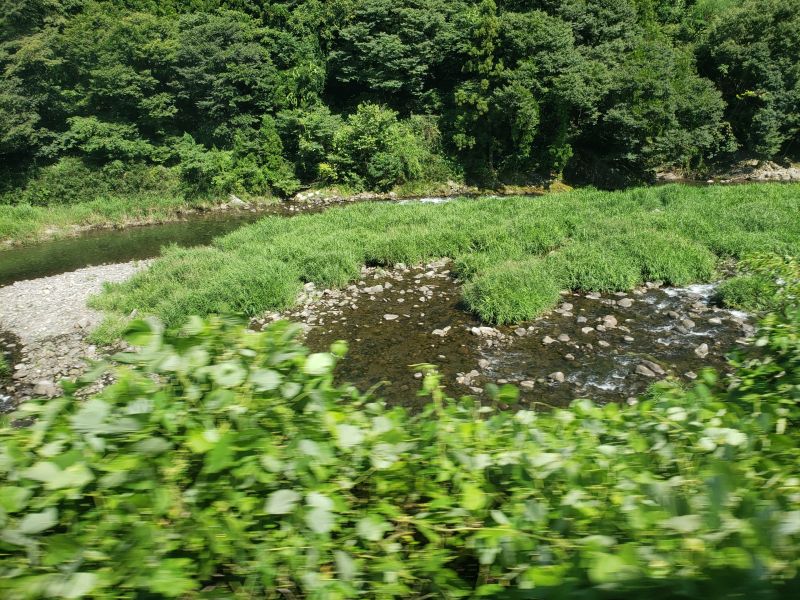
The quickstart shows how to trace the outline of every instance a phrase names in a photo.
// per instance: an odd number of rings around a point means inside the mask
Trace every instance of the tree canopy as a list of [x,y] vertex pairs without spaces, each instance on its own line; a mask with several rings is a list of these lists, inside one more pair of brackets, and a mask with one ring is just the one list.
[[[235,170],[236,177],[211,177],[205,192],[287,193],[303,184],[326,181],[360,187],[389,188],[416,178],[463,177],[485,183],[569,175],[590,179],[641,180],[660,167],[694,168],[741,155],[769,160],[800,153],[800,0],[730,2],[723,0],[362,0],[193,0],[189,2],[138,0],[3,0],[0,15],[0,162],[9,182],[35,176],[61,159],[76,158],[95,168],[109,163],[162,165],[190,174],[199,159],[210,169]],[[361,125],[374,129],[378,144],[359,148],[347,142]],[[418,152],[434,157],[435,168],[411,168],[408,156]]]

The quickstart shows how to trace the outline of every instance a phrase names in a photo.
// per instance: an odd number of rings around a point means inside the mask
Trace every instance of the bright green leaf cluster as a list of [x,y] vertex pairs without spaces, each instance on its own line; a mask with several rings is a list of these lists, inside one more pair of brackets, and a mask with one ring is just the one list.
[[[138,353],[117,355],[116,382],[85,402],[76,399],[70,386],[64,398],[25,404],[0,429],[0,595],[4,598],[286,598],[414,597],[607,598],[727,597],[758,591],[760,598],[793,598],[800,564],[800,433],[800,315],[795,307],[766,319],[752,353],[737,360],[733,377],[720,380],[710,372],[690,391],[664,384],[636,406],[605,405],[581,399],[565,410],[500,412],[473,399],[444,399],[435,370],[428,370],[423,385],[432,402],[417,415],[333,383],[334,353],[309,354],[296,340],[297,327],[281,322],[255,334],[234,321],[193,319],[178,332],[163,332],[156,322],[134,322],[127,338],[143,346]],[[492,395],[513,400],[513,389],[492,389]]]

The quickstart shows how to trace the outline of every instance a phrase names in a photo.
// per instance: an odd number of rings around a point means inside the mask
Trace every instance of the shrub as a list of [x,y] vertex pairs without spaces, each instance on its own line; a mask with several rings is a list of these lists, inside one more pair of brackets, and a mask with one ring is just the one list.
[[358,106],[357,111],[349,116],[342,127],[334,133],[332,153],[329,160],[342,183],[370,189],[385,190],[412,181],[445,179],[449,172],[439,146],[438,130],[432,120],[424,117],[415,117],[405,121],[398,121],[396,112],[376,104],[366,103]]
[[[720,381],[710,372],[690,391],[664,383],[636,406],[600,405],[581,399],[565,410],[494,412],[491,402],[444,399],[434,370],[427,370],[423,390],[432,400],[417,416],[333,383],[332,367],[345,348],[340,342],[327,353],[311,354],[296,342],[297,327],[282,322],[256,334],[229,320],[192,318],[180,331],[164,333],[156,321],[133,323],[126,338],[142,350],[117,356],[116,383],[81,403],[73,397],[77,386],[66,385],[64,399],[28,402],[0,428],[0,592],[7,599],[42,597],[331,598],[486,597],[526,598],[721,597],[758,592],[758,598],[793,597],[800,556],[797,466],[799,456],[797,388],[800,383],[800,314],[768,317],[759,337],[758,353],[738,362],[734,378]],[[489,389],[499,401],[514,401],[513,388]],[[100,368],[81,380],[83,384],[99,376]]]
[[738,268],[741,274],[722,283],[719,288],[718,293],[724,304],[730,307],[749,311],[760,312],[773,309],[785,302],[788,296],[789,300],[796,301],[798,290],[786,283],[800,279],[800,263],[794,258],[779,258],[769,255],[757,255],[741,262]]
[[174,196],[180,194],[180,177],[176,170],[159,165],[149,165],[138,162],[111,161],[102,167],[92,165],[79,158],[63,158],[56,163],[40,168],[18,189],[11,190],[0,196],[0,204],[43,206],[73,204],[90,201],[109,196],[132,196],[149,195]]

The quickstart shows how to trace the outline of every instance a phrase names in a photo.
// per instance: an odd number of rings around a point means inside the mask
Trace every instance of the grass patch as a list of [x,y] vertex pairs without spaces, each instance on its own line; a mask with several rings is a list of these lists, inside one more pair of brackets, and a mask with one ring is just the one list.
[[371,203],[332,209],[324,213],[291,218],[269,217],[219,239],[209,248],[168,249],[160,260],[125,283],[112,285],[93,302],[96,307],[124,316],[136,308],[140,314],[155,314],[173,326],[189,315],[234,311],[250,315],[291,306],[302,282],[311,281],[324,286],[342,286],[356,278],[362,264],[390,265],[453,257],[457,272],[466,280],[465,301],[486,322],[510,322],[531,319],[554,305],[562,288],[602,291],[625,290],[651,279],[679,285],[711,279],[719,257],[739,257],[763,250],[796,256],[800,247],[800,185],[756,185],[725,187],[670,186],[613,192],[583,190],[536,198],[461,200],[442,205]]
[[718,293],[724,305],[731,308],[753,312],[759,312],[771,309],[778,289],[776,283],[763,275],[748,274],[735,277],[722,283],[718,289]]
[[8,377],[11,373],[11,369],[6,358],[3,354],[0,354],[0,378],[4,378]]

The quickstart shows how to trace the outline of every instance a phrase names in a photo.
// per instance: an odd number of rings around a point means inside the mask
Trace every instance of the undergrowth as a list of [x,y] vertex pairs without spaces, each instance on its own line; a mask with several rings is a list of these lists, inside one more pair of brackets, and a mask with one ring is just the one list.
[[[73,397],[76,385],[65,385],[65,398],[27,402],[0,427],[0,595],[9,600],[45,597],[235,599],[331,598],[480,598],[581,600],[791,598],[800,594],[800,484],[796,472],[800,453],[800,310],[797,305],[800,271],[780,259],[761,259],[773,279],[794,273],[761,323],[752,348],[732,361],[730,378],[706,371],[690,389],[664,381],[634,405],[599,405],[579,399],[568,408],[539,413],[524,406],[498,412],[495,402],[515,404],[515,388],[490,386],[484,400],[445,398],[435,370],[428,365],[421,393],[430,400],[418,416],[333,382],[333,367],[347,347],[340,342],[324,353],[310,354],[295,338],[300,327],[281,322],[256,333],[229,319],[192,317],[180,330],[165,332],[156,320],[134,322],[126,337],[141,350],[116,356],[115,384],[82,402]],[[104,372],[102,366],[81,378],[85,385]]]

